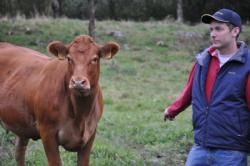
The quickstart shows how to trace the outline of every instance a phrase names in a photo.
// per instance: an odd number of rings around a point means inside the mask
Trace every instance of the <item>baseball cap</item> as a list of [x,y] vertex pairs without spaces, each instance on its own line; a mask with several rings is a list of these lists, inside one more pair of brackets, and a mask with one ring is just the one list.
[[233,25],[240,28],[240,31],[242,31],[241,18],[239,15],[239,14],[232,10],[228,9],[221,9],[219,10],[212,15],[208,14],[205,14],[201,16],[201,21],[206,24],[210,24],[211,22],[211,21],[215,20],[221,22],[234,24]]

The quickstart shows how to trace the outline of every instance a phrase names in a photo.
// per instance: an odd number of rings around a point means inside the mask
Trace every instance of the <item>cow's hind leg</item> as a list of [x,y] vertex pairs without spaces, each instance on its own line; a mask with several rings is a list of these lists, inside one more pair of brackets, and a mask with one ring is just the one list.
[[17,164],[17,166],[25,166],[25,153],[26,149],[29,139],[20,137],[17,136],[16,141],[16,146],[15,157]]

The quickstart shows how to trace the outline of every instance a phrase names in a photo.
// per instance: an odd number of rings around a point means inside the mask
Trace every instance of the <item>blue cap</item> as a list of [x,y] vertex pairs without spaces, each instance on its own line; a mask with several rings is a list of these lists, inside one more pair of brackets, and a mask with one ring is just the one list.
[[230,23],[235,26],[240,28],[240,32],[242,30],[241,19],[241,18],[238,13],[235,12],[229,9],[221,9],[219,10],[212,15],[208,14],[206,14],[202,15],[201,20],[202,22],[206,24],[210,24],[212,20],[213,21],[217,21],[226,23]]

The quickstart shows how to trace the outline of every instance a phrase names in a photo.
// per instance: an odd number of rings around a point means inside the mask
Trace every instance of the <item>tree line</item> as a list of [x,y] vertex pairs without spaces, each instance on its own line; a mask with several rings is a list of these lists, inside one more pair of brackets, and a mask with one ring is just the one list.
[[[200,21],[200,16],[204,13],[212,13],[220,8],[229,8],[235,10],[240,13],[244,21],[250,21],[250,4],[249,0],[177,0],[94,0],[95,4],[95,18],[99,20],[109,19],[116,20],[132,20],[139,21],[158,20],[162,20],[168,18],[177,19],[181,21],[183,20],[191,23]],[[14,17],[17,15],[23,15],[28,18],[42,15],[54,17],[65,17],[83,19],[89,19],[90,13],[90,4],[91,0],[0,0],[0,16],[5,16]],[[178,18],[178,13],[183,15],[183,17]]]

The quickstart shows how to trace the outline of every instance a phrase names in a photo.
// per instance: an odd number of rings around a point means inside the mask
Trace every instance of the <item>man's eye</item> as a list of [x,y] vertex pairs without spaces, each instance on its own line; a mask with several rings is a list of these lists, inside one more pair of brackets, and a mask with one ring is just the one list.
[[223,29],[221,27],[217,27],[215,28],[217,31],[221,31]]

